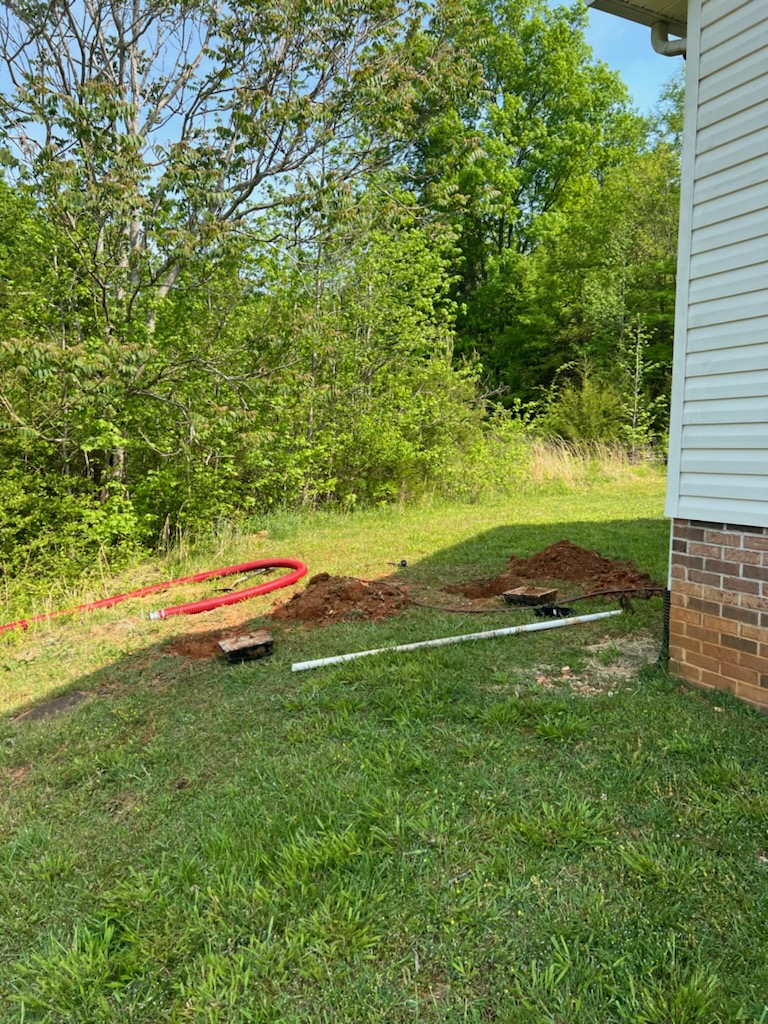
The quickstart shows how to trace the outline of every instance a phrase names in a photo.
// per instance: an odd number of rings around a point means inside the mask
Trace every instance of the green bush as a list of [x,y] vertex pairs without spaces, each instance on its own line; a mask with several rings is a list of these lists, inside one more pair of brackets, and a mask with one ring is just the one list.
[[494,493],[502,493],[518,488],[525,477],[530,460],[531,429],[529,423],[523,418],[497,407],[485,422],[477,426],[473,436],[464,438],[462,443],[451,452],[434,482],[434,488],[441,496],[473,501]]
[[109,494],[104,502],[82,479],[73,481],[51,474],[30,474],[14,467],[3,474],[3,486],[0,492],[0,565],[7,576],[54,574],[70,581],[100,561],[107,560],[112,568],[120,566],[143,550],[144,529],[131,501],[121,492]]
[[554,385],[547,395],[542,414],[537,421],[538,431],[546,438],[559,438],[571,442],[593,441],[612,442],[622,440],[626,410],[622,394],[612,382],[594,376],[588,368],[583,368],[578,380],[570,380]]

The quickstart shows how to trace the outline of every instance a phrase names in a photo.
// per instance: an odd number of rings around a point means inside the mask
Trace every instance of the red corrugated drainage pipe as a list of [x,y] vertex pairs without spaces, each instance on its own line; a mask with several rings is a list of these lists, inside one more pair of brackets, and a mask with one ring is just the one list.
[[47,613],[1,625],[0,632],[13,629],[25,629],[35,622],[48,620],[64,615],[107,608],[128,599],[139,598],[163,591],[170,587],[184,584],[202,582],[213,578],[275,568],[285,568],[293,570],[276,579],[245,589],[221,595],[208,599],[165,608],[149,614],[151,619],[164,619],[172,615],[195,614],[249,599],[293,584],[305,576],[308,570],[306,564],[294,559],[264,559],[207,571],[190,576],[160,583],[71,608]]

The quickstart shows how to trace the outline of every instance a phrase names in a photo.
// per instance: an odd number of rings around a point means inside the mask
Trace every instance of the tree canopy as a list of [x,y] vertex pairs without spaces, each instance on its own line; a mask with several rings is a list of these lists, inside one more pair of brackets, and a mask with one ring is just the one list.
[[[463,453],[512,429],[589,433],[591,390],[613,395],[603,427],[617,439],[661,436],[671,357],[681,86],[672,82],[655,119],[635,112],[619,76],[594,59],[584,38],[585,5],[552,8],[543,0],[408,0],[221,2],[26,2],[5,4],[0,15],[0,59],[9,87],[0,104],[0,156],[6,172],[0,193],[0,465],[6,485],[0,501],[0,554],[12,571],[57,536],[51,557],[79,567],[95,555],[159,543],[174,529],[256,514],[274,504],[382,501],[427,490],[459,464],[470,492]],[[525,420],[514,419],[521,402],[530,404]]]

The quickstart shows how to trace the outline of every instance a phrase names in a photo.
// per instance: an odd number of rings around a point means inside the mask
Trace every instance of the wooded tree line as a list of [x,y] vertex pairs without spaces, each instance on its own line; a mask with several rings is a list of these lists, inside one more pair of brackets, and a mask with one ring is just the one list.
[[572,439],[617,440],[640,450],[663,437],[672,348],[681,86],[673,79],[653,120],[636,113],[618,76],[594,59],[585,41],[586,12],[582,2],[552,10],[544,0],[265,0],[258,3],[28,0],[3,5],[0,24],[2,180],[0,193],[0,560],[8,573],[30,566],[85,566],[100,549],[115,553],[157,544],[180,526],[202,528],[277,506],[385,501],[439,487],[469,494],[518,457],[522,435],[531,430]]

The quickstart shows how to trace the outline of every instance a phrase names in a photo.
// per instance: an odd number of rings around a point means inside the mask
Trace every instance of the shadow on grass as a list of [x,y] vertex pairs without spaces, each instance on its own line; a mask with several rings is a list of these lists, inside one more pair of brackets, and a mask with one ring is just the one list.
[[[444,548],[408,567],[397,576],[428,581],[444,582],[453,573],[462,581],[503,571],[512,555],[527,557],[561,540],[566,540],[611,559],[633,563],[637,569],[664,584],[667,571],[669,527],[666,520],[645,518],[602,522],[557,522],[538,524],[510,524],[481,532],[463,542]],[[408,559],[407,551],[401,557]]]

